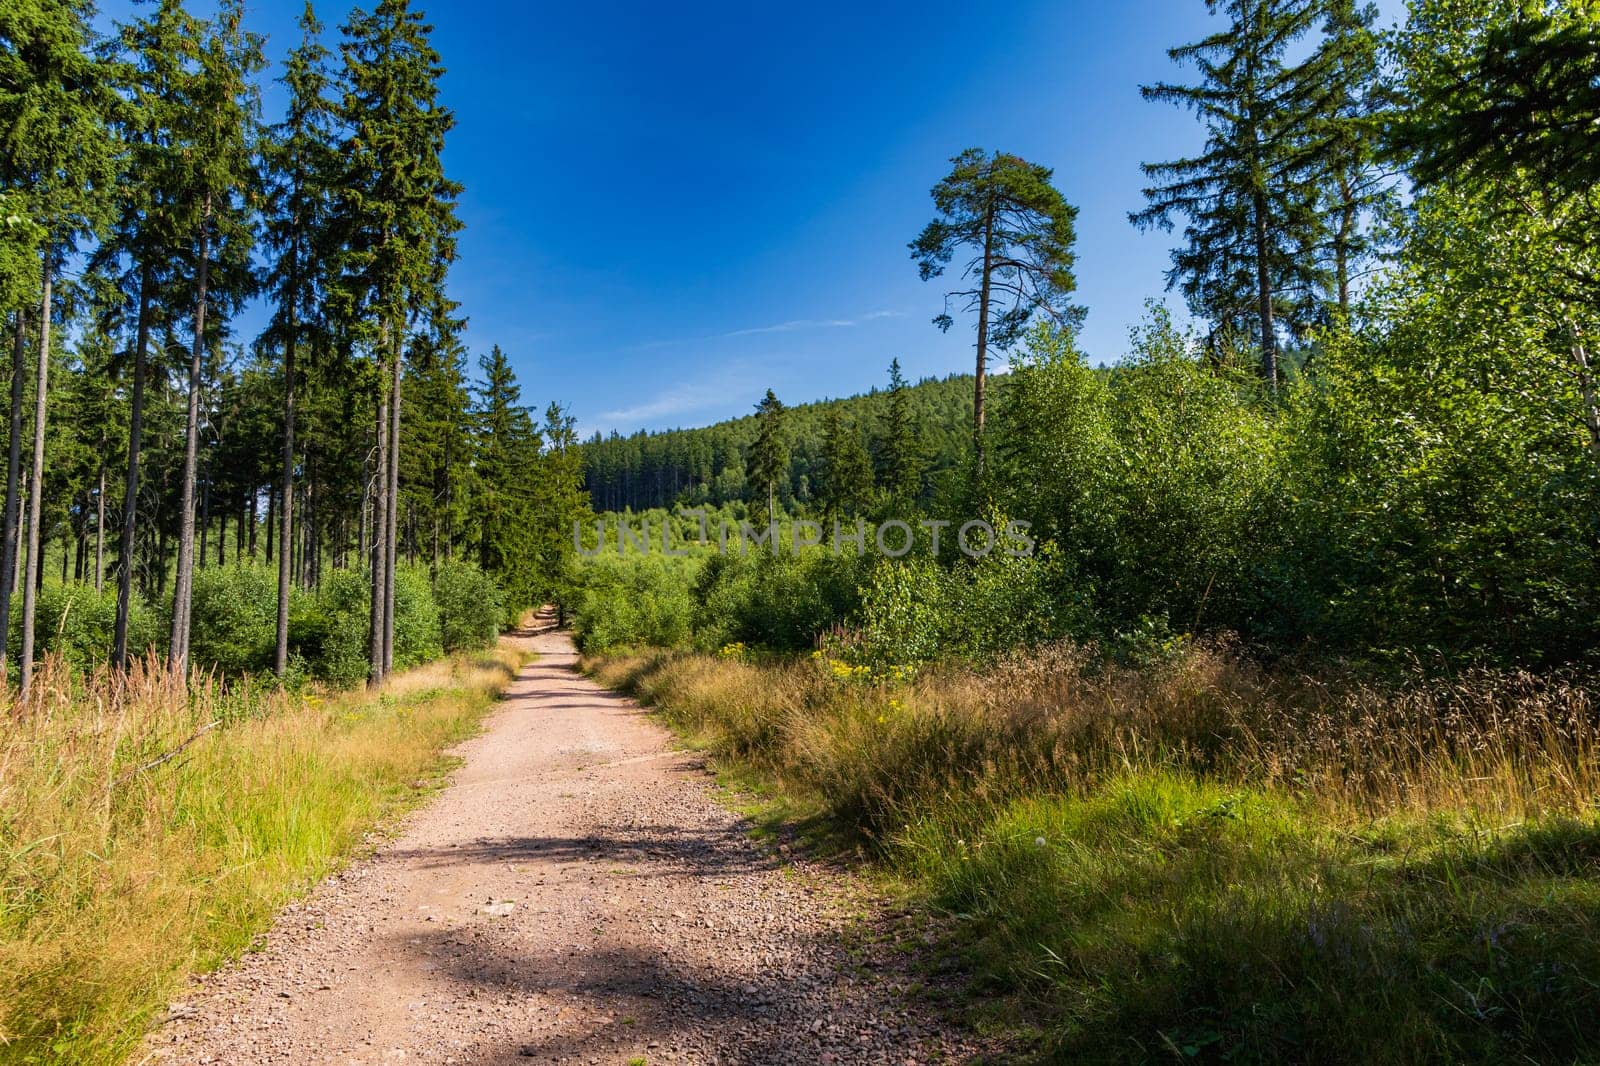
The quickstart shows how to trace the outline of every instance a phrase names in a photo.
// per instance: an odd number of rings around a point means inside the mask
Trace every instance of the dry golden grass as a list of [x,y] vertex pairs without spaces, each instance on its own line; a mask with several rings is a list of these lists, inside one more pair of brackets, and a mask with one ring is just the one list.
[[1180,772],[1287,792],[1330,811],[1358,818],[1396,812],[1470,809],[1506,819],[1590,812],[1600,794],[1600,714],[1592,686],[1576,676],[1476,669],[1440,679],[1418,675],[1383,686],[1347,677],[1262,668],[1223,643],[1194,643],[1155,666],[1130,667],[1104,662],[1089,648],[1061,643],[980,671],[931,669],[904,684],[855,681],[811,659],[759,665],[736,658],[661,651],[626,653],[588,662],[602,682],[632,689],[702,741],[821,795],[838,814],[873,836],[891,830],[931,801],[950,796],[979,807],[1039,793],[1080,793],[1134,769]]
[[443,661],[397,675],[378,691],[306,697],[198,682],[186,694],[163,669],[146,662],[123,677],[105,671],[87,679],[50,664],[37,679],[39,695],[28,708],[12,709],[0,724],[0,1010],[0,1061],[113,1062],[124,1056],[188,971],[207,968],[244,948],[279,906],[333,868],[373,825],[418,797],[441,768],[444,748],[469,734],[513,675],[522,654],[507,642],[492,652]]
[[1223,642],[1182,646],[1165,661],[1137,668],[1106,663],[1090,649],[1061,644],[980,672],[932,669],[906,684],[881,684],[842,664],[649,651],[620,654],[588,664],[603,682],[633,690],[694,739],[878,845],[878,854],[916,892],[947,913],[986,1003],[1035,1040],[1040,1061],[1146,1062],[1171,1056],[1202,1061],[1336,1063],[1600,1061],[1600,770],[1595,761],[1600,725],[1594,686],[1581,677],[1478,669],[1439,679],[1418,674],[1389,684],[1254,665]]

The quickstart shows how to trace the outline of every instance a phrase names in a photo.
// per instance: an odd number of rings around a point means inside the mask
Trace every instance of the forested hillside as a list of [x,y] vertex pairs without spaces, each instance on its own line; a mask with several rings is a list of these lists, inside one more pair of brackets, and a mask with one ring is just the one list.
[[[788,507],[813,504],[827,475],[825,455],[831,420],[838,419],[840,432],[857,438],[872,464],[880,471],[889,463],[893,437],[906,431],[891,420],[891,407],[900,389],[911,449],[917,461],[918,496],[964,463],[972,413],[972,375],[953,375],[897,385],[893,378],[881,389],[850,398],[798,403],[787,409],[785,424],[789,448],[788,472],[777,487],[780,501]],[[584,478],[594,509],[601,511],[727,503],[762,498],[765,488],[752,486],[748,473],[749,456],[758,434],[757,416],[753,414],[701,428],[592,437],[583,444]]]

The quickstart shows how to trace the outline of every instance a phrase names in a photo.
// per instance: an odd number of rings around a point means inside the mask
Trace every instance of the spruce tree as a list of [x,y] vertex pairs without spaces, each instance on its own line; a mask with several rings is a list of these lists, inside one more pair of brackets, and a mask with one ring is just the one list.
[[280,494],[283,504],[280,521],[278,591],[274,668],[281,677],[288,665],[288,610],[292,577],[290,553],[293,522],[296,414],[299,357],[307,331],[321,325],[320,296],[325,287],[324,265],[333,255],[329,243],[331,183],[336,177],[338,161],[326,50],[320,42],[321,26],[309,2],[300,16],[301,42],[288,57],[282,81],[288,91],[287,113],[266,144],[267,208],[263,239],[274,256],[266,279],[276,306],[267,339],[282,351],[283,377]]
[[[204,362],[211,331],[219,333],[226,315],[254,291],[250,261],[256,219],[250,202],[258,180],[254,157],[259,107],[253,76],[264,66],[260,38],[244,30],[242,0],[226,0],[198,39],[185,41],[195,64],[171,133],[182,154],[178,196],[186,215],[185,251],[194,256],[190,282],[193,304],[183,466],[180,486],[179,535],[168,660],[180,674],[187,672],[196,545],[195,505]],[[207,311],[216,311],[218,320],[208,326]]]
[[769,523],[776,523],[776,488],[779,480],[787,477],[790,458],[785,423],[786,409],[770,388],[761,402],[756,405],[757,417],[757,436],[750,450],[749,461],[750,479],[756,483],[766,487]]
[[518,503],[529,491],[526,481],[532,473],[530,461],[537,455],[537,432],[526,408],[521,405],[521,391],[506,357],[497,344],[479,363],[484,376],[476,419],[477,442],[474,463],[478,476],[479,494],[475,511],[479,527],[479,564],[486,573],[503,576],[518,559],[509,542],[522,535]]
[[445,136],[455,122],[450,111],[438,103],[438,79],[445,73],[430,42],[431,29],[406,0],[382,0],[371,13],[356,9],[343,29],[344,93],[339,116],[349,132],[341,153],[346,162],[338,211],[344,225],[344,269],[349,321],[357,323],[355,339],[371,354],[376,374],[375,435],[377,446],[377,492],[374,500],[371,630],[371,681],[380,681],[392,663],[394,576],[396,557],[403,357],[410,317],[428,306],[443,283],[445,268],[454,257],[456,184],[445,178],[441,158]]
[[911,394],[896,357],[890,364],[887,400],[877,444],[881,483],[886,493],[900,504],[913,503],[920,497],[926,462],[922,440],[914,413],[911,408]]
[[[108,90],[108,72],[90,53],[89,6],[69,0],[22,0],[0,13],[0,154],[0,192],[22,219],[5,230],[32,238],[21,248],[34,256],[8,256],[4,268],[11,289],[32,273],[32,296],[38,307],[32,462],[20,656],[21,699],[28,696],[32,676],[35,598],[41,563],[46,436],[56,279],[79,243],[99,225],[114,172],[115,148],[107,123],[114,101]],[[17,461],[8,463],[3,592],[0,596],[0,622],[9,618],[10,577],[16,556]],[[25,326],[18,310],[13,364],[11,456],[18,456]],[[0,664],[5,660],[5,642],[0,638]],[[31,258],[31,272],[21,266]]]
[[958,252],[972,253],[961,265],[958,277],[972,286],[945,293],[945,309],[933,322],[945,331],[954,323],[949,304],[953,298],[977,314],[973,430],[975,466],[980,485],[983,477],[986,376],[991,347],[1004,352],[1019,339],[1028,321],[1038,312],[1065,328],[1076,328],[1085,312],[1067,301],[1076,286],[1073,270],[1076,211],[1051,184],[1052,170],[1007,153],[990,154],[973,147],[952,158],[952,171],[931,192],[938,215],[909,246],[924,281],[941,276]]
[[1374,117],[1382,108],[1379,74],[1379,36],[1372,27],[1377,17],[1376,6],[1356,0],[1328,0],[1323,44],[1311,62],[1310,76],[1320,83],[1324,96],[1317,103],[1322,114],[1311,135],[1322,187],[1320,210],[1326,258],[1330,259],[1331,303],[1345,321],[1350,314],[1352,278],[1359,265],[1374,252],[1368,217],[1385,212],[1396,197],[1390,179],[1378,163],[1379,145]]
[[825,516],[829,520],[856,513],[871,500],[874,484],[871,460],[863,443],[859,426],[845,423],[838,404],[828,408],[823,425],[821,499]]
[[[118,599],[113,646],[113,665],[125,667],[130,658],[129,629],[134,577],[138,566],[143,447],[152,336],[171,332],[167,306],[177,301],[178,254],[184,234],[182,180],[187,165],[174,133],[192,74],[185,60],[201,31],[179,0],[161,0],[153,14],[118,27],[112,47],[123,102],[115,118],[126,153],[116,196],[118,212],[91,259],[91,269],[114,297],[101,302],[101,322],[108,331],[131,331],[128,362],[130,403],[126,463],[118,557]],[[165,559],[152,559],[152,568],[162,574]]]
[[1144,99],[1177,104],[1195,112],[1208,132],[1203,154],[1170,162],[1143,164],[1142,171],[1155,183],[1143,191],[1149,206],[1129,217],[1138,228],[1172,230],[1175,217],[1185,218],[1184,245],[1173,251],[1167,286],[1180,288],[1195,314],[1228,329],[1254,321],[1264,379],[1275,387],[1279,376],[1279,326],[1284,323],[1295,333],[1313,318],[1314,296],[1324,284],[1318,264],[1318,164],[1323,157],[1305,143],[1330,105],[1329,87],[1317,82],[1318,65],[1289,63],[1289,48],[1316,28],[1325,6],[1322,0],[1207,0],[1209,9],[1228,18],[1228,27],[1195,43],[1169,49],[1168,54],[1176,64],[1194,64],[1201,78],[1194,86],[1160,83],[1140,88]]

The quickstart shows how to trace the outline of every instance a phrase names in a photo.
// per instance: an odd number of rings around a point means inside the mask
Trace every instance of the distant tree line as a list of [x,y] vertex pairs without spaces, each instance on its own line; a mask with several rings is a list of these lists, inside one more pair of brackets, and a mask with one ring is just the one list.
[[[904,500],[926,502],[940,482],[968,464],[972,402],[971,374],[907,383],[896,359],[891,362],[887,386],[859,397],[793,405],[782,410],[780,431],[788,459],[773,483],[775,501],[782,506],[851,509],[888,492]],[[584,481],[594,510],[602,511],[741,502],[767,503],[766,481],[752,473],[761,424],[759,413],[701,428],[592,436],[582,446]]]

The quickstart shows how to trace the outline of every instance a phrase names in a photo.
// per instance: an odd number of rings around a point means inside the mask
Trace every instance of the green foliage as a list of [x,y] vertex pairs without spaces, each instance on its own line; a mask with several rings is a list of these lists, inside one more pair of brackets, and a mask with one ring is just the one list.
[[697,561],[652,555],[624,557],[608,554],[578,562],[573,568],[569,586],[561,592],[564,609],[571,620],[578,648],[588,654],[629,645],[684,646],[691,640],[695,610],[690,588]]
[[276,635],[276,573],[261,566],[206,567],[196,573],[192,605],[191,661],[203,669],[214,669],[227,677],[237,679],[250,672],[272,669]]
[[498,589],[493,581],[470,561],[452,559],[441,563],[434,577],[432,594],[438,610],[442,646],[445,652],[483,648],[493,644],[505,620]]
[[925,559],[878,562],[860,588],[860,609],[851,616],[855,624],[827,641],[829,650],[848,661],[868,666],[913,665],[940,660],[988,661],[1083,625],[1073,609],[1071,594],[1064,592],[1056,556],[1019,557],[997,552],[980,561],[965,561],[951,569]]
[[[86,671],[92,670],[109,661],[117,599],[115,587],[108,585],[98,594],[92,586],[47,581],[40,589],[36,603],[36,653],[41,656],[59,654],[73,666]],[[136,596],[131,604],[129,645],[136,656],[141,656],[158,644],[162,628],[158,612],[149,611],[142,599]],[[21,597],[12,602],[10,647],[20,646],[21,616]]]
[[[359,685],[367,677],[370,624],[369,611],[371,583],[367,574],[349,570],[336,570],[329,574],[316,595],[316,610],[291,619],[291,642],[304,650],[317,675],[339,688]],[[399,585],[397,581],[397,607],[399,599]]]
[[1284,622],[1269,613],[1281,591],[1278,574],[1289,489],[1282,453],[1288,443],[1282,415],[1253,376],[1199,360],[1194,339],[1178,330],[1163,310],[1155,307],[1147,324],[1133,334],[1134,357],[1105,376],[1089,369],[1065,339],[1043,330],[1032,337],[1028,356],[1018,361],[1000,435],[1009,506],[1058,546],[1106,621],[1117,627],[1149,614],[1166,616],[1187,629],[1209,626],[1263,633]]
[[695,644],[711,650],[734,642],[776,650],[793,651],[811,648],[820,636],[849,617],[859,600],[858,585],[865,567],[852,555],[837,557],[819,550],[798,555],[762,553],[745,556],[715,555],[707,559],[694,586],[694,598],[699,607],[695,622]]
[[397,669],[409,668],[439,658],[444,652],[439,609],[434,599],[426,567],[419,565],[400,565],[395,576],[394,662]]

